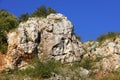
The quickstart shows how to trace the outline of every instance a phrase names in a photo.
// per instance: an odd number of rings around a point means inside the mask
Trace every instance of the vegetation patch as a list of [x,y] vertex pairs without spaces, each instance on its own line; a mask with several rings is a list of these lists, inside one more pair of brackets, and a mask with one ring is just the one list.
[[7,49],[7,33],[12,29],[16,28],[18,26],[18,22],[16,17],[10,13],[5,10],[0,10],[0,52],[5,53],[6,53]]
[[108,34],[104,34],[98,37],[97,40],[97,41],[101,43],[106,40],[108,39],[112,41],[114,41],[118,36],[119,38],[120,33],[110,32],[106,33]]
[[120,68],[118,68],[118,69],[111,72],[107,72],[109,73],[107,74],[99,80],[120,80]]
[[24,70],[20,70],[16,69],[10,71],[12,74],[20,76],[29,76],[33,78],[50,78],[53,72],[55,73],[59,73],[59,67],[63,65],[59,62],[57,61],[56,61],[53,59],[51,59],[46,62],[40,62],[40,60],[38,59],[34,59],[32,63],[31,61],[30,65],[34,66],[32,67],[30,67]]

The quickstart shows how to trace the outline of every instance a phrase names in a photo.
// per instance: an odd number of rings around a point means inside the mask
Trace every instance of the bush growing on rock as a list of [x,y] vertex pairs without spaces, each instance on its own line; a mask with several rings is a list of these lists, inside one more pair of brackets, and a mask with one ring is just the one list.
[[92,68],[93,64],[93,60],[88,57],[84,58],[82,61],[74,62],[72,67],[75,68],[82,67],[88,70]]
[[30,67],[24,70],[14,70],[13,71],[12,70],[13,74],[18,75],[26,76],[25,75],[35,78],[50,78],[53,72],[54,73],[58,73],[59,69],[60,66],[61,68],[62,64],[60,62],[56,61],[53,59],[49,59],[48,61],[42,62],[37,58],[36,58],[29,64],[33,66],[34,67]]
[[17,19],[14,15],[10,13],[5,10],[0,10],[0,28],[1,32],[4,31],[2,32],[6,31],[10,31],[9,30],[17,27],[18,23]]
[[7,49],[7,32],[11,30],[12,29],[16,28],[18,24],[17,18],[13,15],[5,10],[0,10],[0,52],[5,53],[6,53]]
[[36,11],[33,12],[31,16],[34,17],[48,17],[46,16],[52,13],[56,13],[57,12],[53,9],[49,7],[48,8],[44,6],[39,6],[41,7],[38,7]]
[[27,13],[23,13],[25,14],[21,14],[21,16],[19,18],[19,22],[24,22],[28,20],[29,16],[29,14]]
[[109,32],[106,34],[104,34],[98,37],[97,40],[98,42],[102,42],[108,39],[111,40],[113,40],[120,35],[120,33]]
[[30,16],[33,17],[45,17],[50,14],[52,13],[56,13],[56,11],[50,7],[46,8],[45,6],[40,6],[42,7],[37,8],[37,10],[35,11],[30,15],[27,13],[21,15],[18,19],[17,21],[17,17],[7,11],[3,9],[0,10],[0,52],[5,53],[6,53],[7,49],[7,33],[18,26],[19,22],[22,22],[27,21]]

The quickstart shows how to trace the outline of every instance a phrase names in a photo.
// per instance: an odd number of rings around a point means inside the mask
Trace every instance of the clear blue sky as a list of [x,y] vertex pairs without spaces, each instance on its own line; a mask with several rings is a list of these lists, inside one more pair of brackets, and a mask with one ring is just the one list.
[[27,13],[25,12],[31,13],[38,7],[42,5],[49,6],[53,8],[59,13],[61,13],[68,17],[68,19],[72,22],[75,27],[75,33],[81,36],[81,37],[83,41],[90,40],[94,40],[100,35],[104,33],[111,32],[120,32],[120,0],[0,0],[0,9],[5,9],[10,12],[17,16],[18,16],[23,13]]

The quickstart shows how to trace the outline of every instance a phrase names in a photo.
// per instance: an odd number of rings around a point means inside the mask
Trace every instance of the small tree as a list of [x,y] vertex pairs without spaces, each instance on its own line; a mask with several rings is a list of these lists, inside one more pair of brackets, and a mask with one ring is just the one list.
[[0,10],[0,30],[2,30],[9,31],[9,30],[17,27],[18,23],[17,18],[13,15],[5,10]]
[[46,16],[52,13],[56,13],[57,12],[53,9],[49,7],[47,8],[44,6],[42,6],[38,8],[37,9],[35,12],[33,12],[31,16],[34,17],[48,17]]
[[31,16],[34,17],[46,17],[47,15],[47,10],[45,6],[40,6],[42,7],[36,8],[38,9],[34,12],[33,13]]
[[29,16],[29,14],[27,13],[23,14],[19,17],[19,22],[23,22],[28,20]]
[[50,13],[55,13],[57,12],[53,9],[49,7],[48,7],[47,11],[47,15],[52,14]]
[[5,10],[0,10],[0,52],[5,53],[7,50],[6,51],[7,47],[7,32],[12,29],[17,27],[18,23],[17,18],[13,15]]

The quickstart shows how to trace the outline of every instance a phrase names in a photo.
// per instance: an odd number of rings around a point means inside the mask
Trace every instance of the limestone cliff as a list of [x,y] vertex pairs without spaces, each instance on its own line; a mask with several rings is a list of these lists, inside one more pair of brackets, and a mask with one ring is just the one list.
[[[12,68],[14,69],[15,67],[20,68],[25,68],[25,66],[29,64],[27,63],[33,59],[33,58],[38,57],[39,57],[40,61],[43,57],[55,58],[54,59],[59,61],[63,63],[71,63],[72,66],[73,65],[72,62],[79,61],[78,64],[80,65],[78,69],[75,69],[75,72],[80,73],[80,75],[85,75],[87,78],[90,73],[94,73],[97,77],[97,74],[102,75],[102,76],[109,71],[117,70],[120,66],[119,61],[120,63],[120,37],[115,38],[113,41],[112,41],[108,39],[102,42],[102,43],[95,41],[88,41],[83,43],[79,41],[73,31],[73,26],[71,22],[65,16],[61,14],[51,14],[44,18],[29,18],[29,20],[25,22],[20,23],[18,27],[18,28],[13,31],[8,33],[8,50],[6,54],[1,54],[0,52],[0,71],[2,71],[8,68]],[[75,75],[77,74],[72,73]]]
[[46,55],[50,57],[51,58],[55,58],[53,59],[58,60],[62,62],[62,63],[67,62],[79,61],[81,56],[82,56],[84,51],[81,44],[75,35],[74,36],[73,30],[73,26],[71,22],[66,17],[61,14],[51,14],[45,18],[28,18],[30,19],[26,22],[20,23],[18,28],[14,31],[9,33],[8,36],[8,50],[6,54],[10,59],[11,60],[5,60],[6,64],[2,65],[10,68],[19,67],[21,67],[28,63],[26,62],[29,61],[36,56],[39,56],[39,58],[44,55]]

